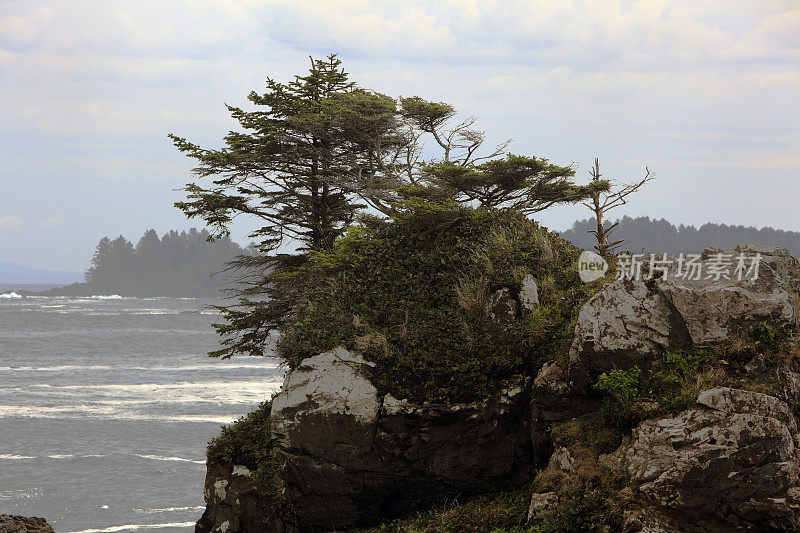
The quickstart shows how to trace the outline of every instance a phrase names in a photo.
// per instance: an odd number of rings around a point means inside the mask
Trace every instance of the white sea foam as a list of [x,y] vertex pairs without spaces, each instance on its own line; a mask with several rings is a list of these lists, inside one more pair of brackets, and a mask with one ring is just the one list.
[[22,296],[15,292],[11,292],[7,293],[4,293],[0,294],[0,299],[20,299],[23,297]]
[[116,526],[100,529],[91,529],[69,532],[70,533],[112,533],[121,531],[145,529],[159,529],[179,527],[191,527],[195,525],[194,521],[190,522],[177,522],[158,524],[132,524]]
[[[40,419],[87,419],[85,418],[115,420],[138,421],[194,422],[229,424],[236,421],[240,415],[162,415],[134,412],[109,406],[89,406],[35,407],[12,405],[0,405],[0,418],[14,417]],[[21,457],[9,457],[8,458],[16,459]],[[5,458],[1,454],[0,459]]]
[[284,363],[266,360],[261,364],[235,363],[228,363],[224,362],[174,366],[157,365],[155,366],[120,366],[98,365],[58,365],[38,367],[26,366],[13,367],[5,366],[0,366],[0,371],[24,371],[47,372],[69,371],[73,370],[77,371],[108,370],[114,369],[120,371],[128,370],[145,371],[184,371],[207,370],[246,369],[274,369],[279,367]]
[[185,462],[197,464],[206,464],[206,460],[199,460],[187,459],[179,457],[168,457],[157,455],[152,455],[134,454],[137,456],[142,458],[163,461],[181,462]]
[[96,300],[118,300],[127,299],[117,294],[112,294],[114,295],[93,295],[88,297],[89,299]]
[[10,454],[0,454],[0,460],[19,460],[34,459],[37,457],[31,456],[20,455]]
[[204,510],[206,506],[188,506],[186,507],[174,507],[146,509],[135,508],[133,509],[135,512],[152,514],[151,513],[173,512],[184,511],[195,511]]

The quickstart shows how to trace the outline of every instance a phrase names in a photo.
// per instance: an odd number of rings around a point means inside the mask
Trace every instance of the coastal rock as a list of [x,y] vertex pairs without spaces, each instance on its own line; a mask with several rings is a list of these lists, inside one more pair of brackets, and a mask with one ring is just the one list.
[[529,274],[524,277],[519,294],[519,301],[523,310],[530,311],[539,305],[538,283],[534,276]]
[[0,533],[54,533],[53,528],[42,518],[16,516],[4,514],[0,514]]
[[742,245],[738,246],[726,248],[709,247],[704,250],[703,256],[707,258],[712,257],[717,254],[722,254],[731,256],[735,262],[739,254],[744,254],[749,258],[759,253],[760,257],[759,265],[768,265],[795,293],[800,293],[800,261],[795,257],[785,248],[748,245]]
[[579,389],[584,388],[590,375],[596,375],[613,367],[627,367],[647,360],[658,354],[686,344],[689,338],[681,319],[659,291],[639,280],[621,279],[606,285],[581,308],[577,321],[574,341],[570,353],[569,378]]
[[546,493],[534,493],[531,498],[527,516],[528,522],[541,515],[558,503],[559,499],[558,495],[554,492],[548,492]]
[[283,522],[273,513],[271,498],[263,492],[249,469],[244,466],[227,463],[219,463],[209,460],[207,464],[207,471],[204,490],[206,509],[195,529],[195,533],[299,533],[296,528]]
[[730,388],[720,388],[703,392],[698,398],[698,406],[684,411],[672,417],[650,420],[641,423],[614,456],[644,499],[691,530],[706,531],[759,530],[796,530],[800,525],[800,506],[797,499],[800,494],[800,456],[794,442],[797,427],[793,414],[786,404],[768,395]]
[[[674,269],[659,278],[647,280],[620,279],[606,285],[580,310],[567,371],[569,384],[574,392],[585,391],[589,381],[601,373],[614,368],[626,368],[636,364],[646,367],[654,356],[678,349],[720,343],[736,331],[763,321],[777,327],[786,326],[797,328],[797,313],[789,285],[777,274],[772,265],[791,280],[800,282],[793,258],[784,249],[773,249],[763,256],[771,259],[761,262],[757,279],[745,276],[740,280],[735,276],[717,279],[705,277],[698,280],[676,277]],[[708,272],[709,263],[705,262],[702,272]]]
[[488,303],[488,312],[487,316],[489,320],[490,330],[493,334],[498,334],[507,330],[516,322],[519,310],[519,304],[513,296],[508,288],[504,287],[491,294]]
[[336,528],[374,523],[382,516],[392,516],[443,499],[503,489],[530,480],[532,467],[528,419],[529,388],[526,379],[517,378],[489,399],[468,404],[418,404],[386,395],[380,397],[368,378],[369,363],[357,354],[339,349],[307,359],[287,376],[281,392],[273,398],[271,417],[273,434],[285,463],[282,474],[287,496],[300,522],[309,529]]

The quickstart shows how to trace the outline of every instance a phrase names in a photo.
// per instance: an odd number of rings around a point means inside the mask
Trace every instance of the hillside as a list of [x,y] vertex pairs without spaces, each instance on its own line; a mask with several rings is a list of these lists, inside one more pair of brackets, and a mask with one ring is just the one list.
[[[677,226],[664,219],[658,220],[642,217],[633,218],[626,216],[619,220],[619,225],[614,229],[613,238],[627,241],[625,248],[636,254],[641,251],[675,253],[685,252],[697,253],[710,246],[727,247],[739,244],[746,244],[762,246],[777,246],[786,248],[795,256],[800,255],[800,232],[779,230],[768,227],[760,229],[750,226],[707,223],[698,228],[681,224]],[[595,243],[594,237],[587,232],[595,227],[595,218],[576,221],[571,229],[562,232],[562,237],[583,249],[592,249]]]

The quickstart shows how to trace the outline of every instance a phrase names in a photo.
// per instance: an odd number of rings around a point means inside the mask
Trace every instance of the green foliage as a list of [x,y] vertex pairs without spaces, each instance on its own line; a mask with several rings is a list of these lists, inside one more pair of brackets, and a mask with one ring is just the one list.
[[[516,212],[461,209],[430,211],[427,218],[401,216],[390,222],[375,221],[353,228],[328,251],[314,253],[294,277],[294,285],[302,294],[279,343],[280,354],[294,367],[302,359],[342,345],[361,350],[377,364],[373,377],[380,388],[398,397],[439,402],[468,401],[490,395],[502,380],[518,372],[535,372],[536,364],[563,347],[580,304],[592,294],[597,286],[580,284],[574,264],[579,250]],[[486,314],[486,301],[491,292],[507,286],[516,294],[525,275],[529,273],[541,280],[540,297],[542,308],[520,319],[505,332],[494,332]]]
[[442,189],[451,191],[454,198],[466,202],[475,202],[483,208],[511,207],[527,214],[538,212],[560,203],[574,203],[587,198],[593,193],[608,189],[609,185],[606,181],[595,183],[590,186],[576,186],[572,180],[574,169],[550,164],[547,159],[508,154],[505,158],[492,160],[473,165],[464,165],[449,161],[444,161],[425,165],[423,171],[429,182]]
[[622,524],[622,514],[614,508],[614,490],[608,485],[601,485],[596,488],[578,486],[561,493],[559,503],[554,509],[547,511],[542,519],[531,530],[537,533],[572,533],[620,531]]
[[231,425],[223,426],[220,434],[210,442],[207,451],[208,459],[220,463],[230,463],[245,466],[254,472],[254,477],[262,483],[265,491],[271,494],[275,493],[280,482],[278,477],[280,464],[276,447],[270,432],[270,418],[271,402],[267,401],[263,403],[256,409]]
[[792,336],[792,330],[790,326],[786,325],[779,327],[775,327],[769,324],[765,320],[754,326],[751,332],[751,337],[764,349],[775,349],[784,341]]
[[663,413],[674,412],[689,406],[694,396],[694,379],[706,357],[706,353],[701,350],[696,352],[687,353],[679,351],[666,354],[661,360],[655,362],[651,368],[645,369],[635,366],[625,370],[615,369],[600,375],[595,385],[596,389],[606,393],[602,412],[607,421],[622,427],[630,427],[642,420]]
[[524,526],[530,497],[530,486],[499,494],[481,496],[462,503],[456,501],[444,506],[395,520],[377,527],[366,530],[362,533],[429,533],[520,533],[531,530]]

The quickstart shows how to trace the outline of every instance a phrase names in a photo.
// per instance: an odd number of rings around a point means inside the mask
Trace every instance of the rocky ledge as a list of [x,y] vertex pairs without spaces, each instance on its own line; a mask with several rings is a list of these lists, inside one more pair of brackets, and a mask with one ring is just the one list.
[[[246,467],[209,461],[205,495],[208,507],[196,530],[226,532],[341,530],[374,524],[448,499],[504,490],[531,482],[533,487],[528,516],[529,523],[555,516],[570,487],[597,488],[608,480],[607,499],[612,501],[616,527],[623,531],[795,531],[800,529],[800,456],[795,408],[800,396],[796,338],[787,338],[788,351],[780,354],[770,348],[777,331],[790,337],[797,332],[796,290],[800,285],[800,264],[783,249],[764,250],[758,279],[680,280],[666,276],[645,281],[620,280],[607,283],[581,308],[570,353],[548,359],[533,377],[516,376],[489,399],[465,404],[415,403],[380,393],[370,379],[371,363],[360,354],[341,348],[309,358],[287,375],[281,392],[273,398],[270,424],[280,461],[280,494],[266,499]],[[618,420],[622,408],[634,411],[636,417],[593,433],[602,419]],[[752,331],[761,331],[764,339],[744,346]],[[608,444],[598,445],[606,431],[615,434]],[[644,374],[650,377],[646,387],[633,382]],[[617,378],[616,386],[599,386]],[[280,505],[292,512],[276,512]]]
[[0,533],[54,533],[53,528],[47,523],[45,519],[39,518],[15,516],[3,514],[0,514]]

